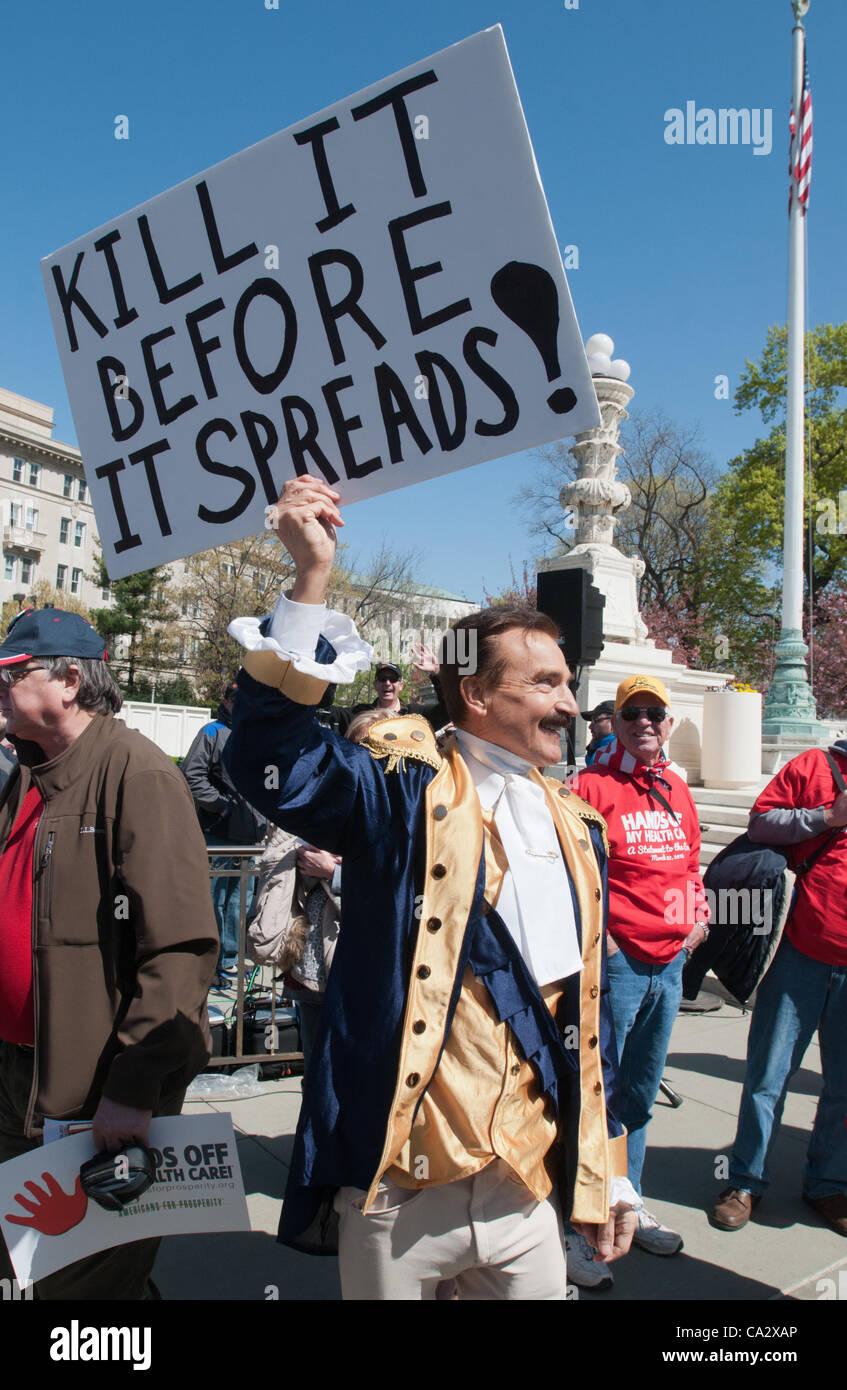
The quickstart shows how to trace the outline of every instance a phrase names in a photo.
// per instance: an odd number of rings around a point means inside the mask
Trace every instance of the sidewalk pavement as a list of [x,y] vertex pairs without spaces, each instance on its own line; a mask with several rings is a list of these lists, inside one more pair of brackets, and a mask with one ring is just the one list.
[[[677,1017],[664,1078],[684,1100],[677,1110],[660,1095],[650,1127],[644,1179],[645,1203],[655,1216],[684,1236],[685,1251],[667,1259],[636,1250],[613,1266],[615,1287],[605,1294],[578,1293],[581,1300],[610,1303],[619,1300],[723,1300],[728,1301],[833,1298],[847,1283],[847,1242],[824,1226],[801,1198],[802,1169],[820,1087],[820,1057],[815,1040],[793,1080],[771,1160],[771,1186],[745,1229],[735,1233],[718,1232],[708,1224],[705,1208],[726,1182],[721,1175],[733,1140],[744,1072],[749,1014],[725,1001],[718,1012]],[[263,1083],[263,1096],[239,1101],[191,1104],[186,1111],[229,1110],[233,1116],[252,1224],[252,1232],[167,1238],[163,1243],[153,1275],[166,1299],[253,1300],[338,1300],[340,1296],[336,1259],[300,1255],[274,1243],[300,1102],[300,1077]]]

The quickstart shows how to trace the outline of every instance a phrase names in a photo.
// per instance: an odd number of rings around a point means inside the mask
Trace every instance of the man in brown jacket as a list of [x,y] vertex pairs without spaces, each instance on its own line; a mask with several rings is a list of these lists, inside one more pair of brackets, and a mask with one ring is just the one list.
[[[218,951],[205,847],[186,784],[175,766],[153,743],[114,718],[122,699],[106,667],[105,643],[80,616],[49,608],[16,618],[0,648],[0,708],[20,760],[0,799],[0,1162],[39,1146],[45,1117],[91,1119],[95,1147],[117,1153],[125,1144],[147,1141],[151,1117],[180,1112],[186,1087],[208,1058],[206,998]],[[78,1261],[35,1285],[38,1298],[134,1299],[153,1296],[148,1280],[159,1242],[146,1239]],[[0,1275],[12,1276],[7,1253],[0,1242]]]

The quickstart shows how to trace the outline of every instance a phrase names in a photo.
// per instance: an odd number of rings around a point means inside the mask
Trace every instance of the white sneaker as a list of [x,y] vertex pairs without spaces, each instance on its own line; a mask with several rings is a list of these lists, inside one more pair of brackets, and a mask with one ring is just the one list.
[[569,1229],[566,1234],[567,1281],[580,1288],[597,1292],[608,1291],[613,1285],[613,1277],[607,1264],[593,1259],[596,1251],[583,1236]]
[[682,1237],[662,1224],[642,1206],[636,1209],[638,1224],[633,1237],[633,1243],[648,1252],[656,1255],[669,1256],[674,1255],[682,1249],[683,1245]]

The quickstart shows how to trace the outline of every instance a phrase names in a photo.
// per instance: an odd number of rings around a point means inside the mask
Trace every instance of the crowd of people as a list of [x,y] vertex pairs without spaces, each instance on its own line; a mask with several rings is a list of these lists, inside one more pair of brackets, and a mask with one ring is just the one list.
[[[634,1243],[657,1257],[674,1257],[683,1240],[646,1209],[642,1190],[649,1126],[690,959],[716,931],[700,872],[700,828],[690,790],[667,756],[674,715],[662,681],[636,672],[620,682],[614,699],[582,713],[592,733],[584,769],[565,782],[543,773],[561,763],[561,734],[579,714],[555,623],[532,608],[488,608],[458,621],[464,637],[419,660],[436,685],[437,709],[404,706],[400,668],[379,664],[374,702],[342,710],[331,693],[370,667],[371,654],[350,619],[324,607],[340,518],[337,493],[307,476],[286,484],[277,509],[277,532],[295,563],[296,581],[268,618],[238,620],[230,629],[243,648],[241,670],[179,768],[146,739],[124,728],[103,642],[82,618],[53,609],[22,614],[0,644],[0,781],[0,1162],[38,1146],[45,1116],[90,1118],[96,1148],[146,1142],[152,1116],[178,1113],[189,1081],[208,1061],[207,994],[233,988],[242,915],[249,919],[251,958],[272,963],[298,1003],[306,1076],[278,1239],[298,1250],[338,1254],[344,1299],[563,1300],[569,1284],[609,1289],[615,1263]],[[795,757],[760,794],[751,814],[750,839],[782,846],[798,874],[794,910],[758,991],[729,1184],[709,1213],[717,1230],[740,1230],[768,1185],[767,1163],[790,1079],[818,1029],[824,1082],[802,1183],[805,1198],[832,1230],[847,1236],[847,896],[847,741]],[[149,1298],[157,1241],[140,1241],[76,1262],[38,1285],[39,1298]],[[226,849],[265,842],[246,905]]]

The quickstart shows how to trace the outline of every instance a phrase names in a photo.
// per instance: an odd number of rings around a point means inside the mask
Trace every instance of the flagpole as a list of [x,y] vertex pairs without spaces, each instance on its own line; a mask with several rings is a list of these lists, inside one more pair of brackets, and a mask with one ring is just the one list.
[[[785,512],[782,631],[802,631],[803,607],[804,432],[805,398],[804,336],[805,318],[805,268],[804,264],[805,212],[792,174],[793,184],[789,222],[786,436]],[[804,26],[798,17],[793,33],[793,65],[792,104],[795,115],[795,132],[791,148],[791,168],[796,170],[800,140],[805,38]]]
[[763,706],[763,735],[816,739],[820,731],[814,699],[809,685],[806,666],[807,648],[803,638],[804,466],[805,375],[804,353],[805,331],[805,264],[806,211],[800,198],[796,177],[802,134],[802,111],[804,80],[805,34],[803,19],[809,8],[809,0],[791,0],[795,21],[793,32],[792,102],[794,129],[790,153],[790,187],[786,399],[786,439],[783,584],[781,633],[776,649],[776,669]]

